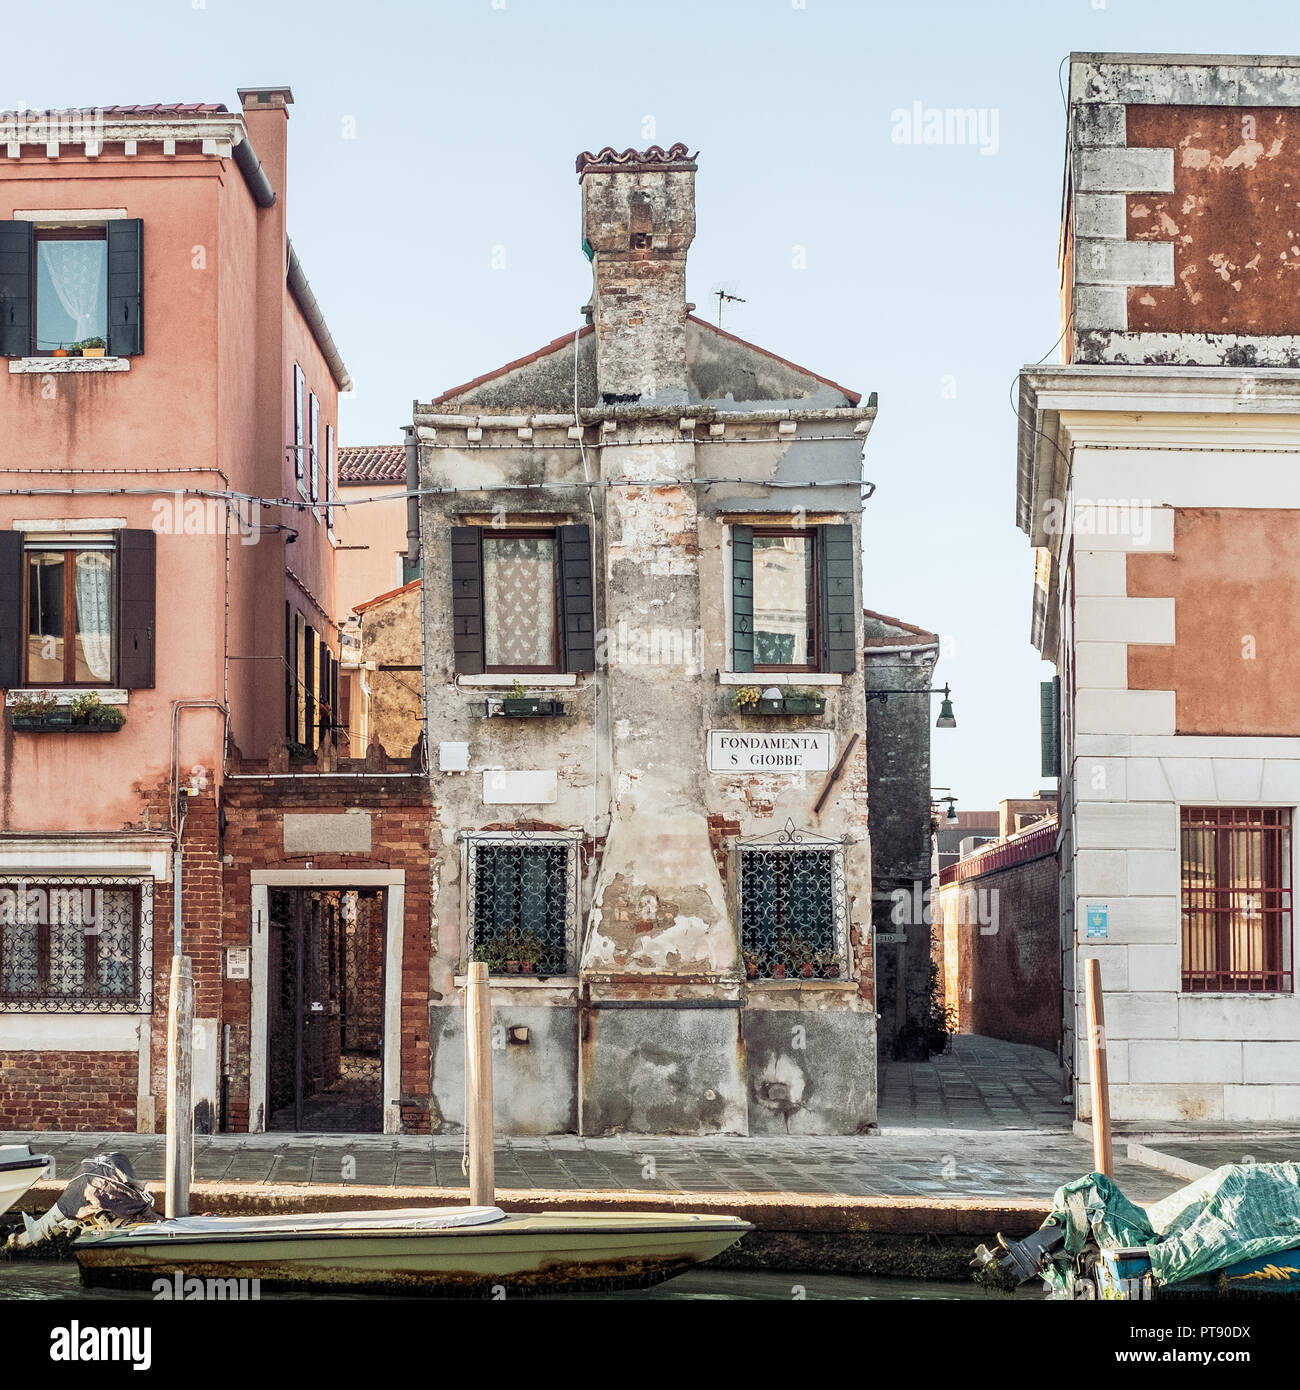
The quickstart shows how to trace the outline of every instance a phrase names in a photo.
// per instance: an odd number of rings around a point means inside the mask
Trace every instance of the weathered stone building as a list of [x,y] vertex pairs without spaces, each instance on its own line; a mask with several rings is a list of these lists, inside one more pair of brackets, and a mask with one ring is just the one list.
[[872,819],[873,912],[879,1028],[878,1043],[883,1059],[924,1059],[931,1000],[930,900],[935,885],[932,880],[931,754],[930,732],[933,716],[930,692],[940,644],[936,634],[868,609],[864,614],[868,780]]
[[434,933],[430,1037],[435,1130],[464,1122],[463,1017],[456,984],[471,957],[489,961],[500,1049],[496,1069],[497,1122],[505,1133],[854,1133],[874,1125],[876,1053],[860,586],[861,449],[876,410],[853,392],[694,317],[685,295],[686,256],[695,231],[694,158],[680,146],[580,156],[584,248],[595,273],[586,326],[414,410],[420,480],[426,711],[438,833],[433,854]]

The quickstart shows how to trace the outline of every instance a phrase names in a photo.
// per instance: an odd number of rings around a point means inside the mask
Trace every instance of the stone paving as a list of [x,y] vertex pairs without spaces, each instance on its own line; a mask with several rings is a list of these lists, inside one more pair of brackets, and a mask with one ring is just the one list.
[[[824,1194],[913,1197],[1032,1198],[1048,1201],[1057,1186],[1092,1169],[1091,1146],[1073,1133],[1054,1056],[1038,1049],[979,1038],[957,1037],[950,1053],[925,1064],[890,1063],[881,1067],[880,1133],[861,1137],[693,1138],[629,1136],[605,1139],[570,1136],[497,1141],[497,1184],[502,1189]],[[467,1188],[461,1169],[462,1137],[269,1134],[197,1136],[194,1174],[197,1181],[292,1184],[312,1183]],[[27,1142],[55,1157],[59,1174],[72,1173],[83,1156],[110,1148],[125,1152],[144,1179],[162,1179],[164,1136],[127,1134],[0,1134],[0,1142]],[[1177,1179],[1127,1160],[1123,1142],[1116,1142],[1116,1180],[1137,1200],[1159,1199],[1180,1184]]]
[[879,1116],[881,1129],[942,1127],[966,1130],[1070,1129],[1073,1117],[1072,1106],[1065,1104],[1061,1073],[1055,1055],[1039,1048],[969,1035],[955,1035],[949,1052],[924,1063],[883,1063],[879,1070]]

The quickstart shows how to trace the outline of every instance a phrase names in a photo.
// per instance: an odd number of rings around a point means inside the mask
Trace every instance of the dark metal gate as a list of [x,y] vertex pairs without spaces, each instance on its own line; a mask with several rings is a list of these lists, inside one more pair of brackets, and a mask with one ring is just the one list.
[[384,976],[386,902],[383,889],[271,889],[269,897],[270,936],[268,946],[268,1129],[326,1132],[382,1132]]

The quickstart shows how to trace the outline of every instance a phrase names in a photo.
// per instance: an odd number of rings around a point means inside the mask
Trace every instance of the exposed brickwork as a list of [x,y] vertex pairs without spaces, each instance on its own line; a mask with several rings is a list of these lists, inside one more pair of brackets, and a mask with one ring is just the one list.
[[0,1130],[135,1131],[138,1060],[136,1052],[55,1052],[50,1051],[6,1051],[0,1058]]
[[[250,945],[251,871],[278,868],[353,869],[402,868],[405,876],[401,996],[401,1098],[402,1132],[429,1132],[429,965],[431,950],[431,817],[427,779],[379,776],[341,781],[323,774],[264,781],[226,782],[224,803],[228,821],[222,849],[234,861],[224,869],[225,899],[223,946]],[[328,853],[286,854],[283,850],[283,813],[337,813],[345,806],[371,814],[372,847],[369,855]],[[240,1065],[232,1065],[229,1083],[229,1124],[232,1129],[247,1129],[249,1117],[248,1044],[252,988],[249,981],[224,982],[224,1016],[232,1025],[232,1053],[237,1037],[242,1043]]]
[[712,814],[708,816],[709,837],[712,851],[724,884],[728,883],[730,855],[724,841],[740,836],[741,830],[740,822],[719,814]]

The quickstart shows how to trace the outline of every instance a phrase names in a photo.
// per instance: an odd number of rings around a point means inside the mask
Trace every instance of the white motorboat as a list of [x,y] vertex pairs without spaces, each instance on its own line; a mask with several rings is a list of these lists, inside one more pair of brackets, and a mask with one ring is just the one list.
[[726,1250],[752,1228],[746,1221],[728,1215],[602,1211],[507,1214],[493,1205],[255,1217],[188,1217],[80,1235],[73,1247],[84,1283],[147,1286],[163,1280],[259,1280],[262,1288],[322,1288],[443,1295],[471,1294],[499,1286],[507,1295],[643,1287],[663,1281]]
[[34,1154],[28,1144],[0,1146],[0,1215],[11,1207],[29,1190],[32,1185],[52,1170],[53,1162],[47,1155]]

